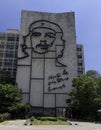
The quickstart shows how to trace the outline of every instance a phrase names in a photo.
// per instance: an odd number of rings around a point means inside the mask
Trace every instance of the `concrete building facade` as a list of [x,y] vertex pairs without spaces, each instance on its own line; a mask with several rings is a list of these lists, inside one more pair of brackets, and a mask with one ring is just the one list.
[[[45,115],[49,114],[54,115],[60,113],[59,111],[64,111],[67,106],[66,100],[68,97],[67,92],[71,91],[72,85],[72,80],[74,77],[82,75],[84,72],[84,63],[82,65],[78,63],[83,61],[83,51],[82,49],[82,53],[76,52],[80,49],[77,48],[82,48],[82,46],[80,45],[76,45],[75,19],[75,15],[73,12],[63,13],[47,13],[28,11],[22,10],[21,22],[20,39],[19,43],[18,54],[17,75],[16,81],[22,91],[23,97],[23,103],[30,103],[33,107],[33,113],[44,113]],[[82,70],[82,74],[78,71],[78,70]]]
[[[85,71],[84,62],[84,52],[83,45],[79,44],[76,44],[75,20],[75,16],[74,12],[60,13],[47,13],[28,11],[22,11],[21,22],[21,28],[20,32],[14,29],[9,29],[4,33],[0,33],[0,68],[3,69],[11,75],[14,80],[16,79],[17,84],[22,91],[23,97],[23,103],[30,103],[33,107],[33,113],[42,113],[46,115],[54,115],[62,113],[66,110],[67,106],[66,100],[68,97],[67,92],[71,91],[72,85],[72,78],[83,75]],[[17,76],[16,73],[16,67],[17,69]],[[19,42],[19,47],[17,46]],[[17,57],[18,54],[18,59]]]
[[0,33],[0,68],[6,71],[13,79],[15,82],[16,77],[16,73],[17,61],[17,54],[19,39],[19,31],[15,29],[8,29],[7,32]]
[[81,75],[85,74],[85,70],[84,57],[84,49],[82,44],[78,44],[76,45],[77,47],[77,67],[78,77],[83,76]]

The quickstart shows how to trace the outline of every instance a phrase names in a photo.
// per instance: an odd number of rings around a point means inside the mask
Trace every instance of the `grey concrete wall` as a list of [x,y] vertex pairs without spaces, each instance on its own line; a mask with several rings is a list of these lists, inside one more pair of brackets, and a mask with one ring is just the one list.
[[63,13],[47,13],[28,11],[22,11],[21,21],[21,25],[20,42],[18,52],[18,57],[17,78],[17,82],[23,93],[23,102],[28,102],[28,101],[33,105],[31,106],[40,107],[47,107],[51,108],[58,107],[66,107],[67,105],[65,101],[68,97],[67,92],[71,90],[72,84],[72,80],[76,75],[77,77],[77,66],[76,45],[75,23],[75,18],[73,12]]

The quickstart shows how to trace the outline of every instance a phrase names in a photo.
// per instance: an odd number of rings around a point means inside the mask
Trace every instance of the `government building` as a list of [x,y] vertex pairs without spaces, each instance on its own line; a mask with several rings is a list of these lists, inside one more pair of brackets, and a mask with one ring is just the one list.
[[16,79],[16,75],[17,61],[17,53],[18,49],[19,37],[19,31],[15,29],[8,29],[7,32],[1,32],[0,35],[0,69],[2,69],[6,71],[12,78],[15,82]]
[[[72,89],[72,82],[73,78],[79,76],[83,75],[85,71],[84,62],[84,50],[82,44],[77,44],[76,41],[75,20],[75,16],[74,12],[58,13],[48,13],[29,11],[23,10],[21,14],[21,28],[19,32],[16,30],[9,30],[5,33],[0,33],[0,68],[5,70],[5,71],[9,72],[14,79],[16,78],[16,82],[21,90],[23,97],[23,103],[30,103],[32,106],[32,113],[35,114],[54,115],[58,115],[64,112],[69,105],[65,102],[68,97],[67,93]],[[13,49],[8,47],[13,46]]]

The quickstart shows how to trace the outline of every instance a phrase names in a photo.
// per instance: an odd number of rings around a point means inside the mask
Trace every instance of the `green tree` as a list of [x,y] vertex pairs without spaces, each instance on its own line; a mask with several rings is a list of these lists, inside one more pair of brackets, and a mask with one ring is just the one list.
[[7,72],[1,69],[0,70],[0,84],[6,84],[4,83],[9,84],[14,84],[14,82],[10,75],[8,74],[7,73]]
[[93,119],[95,117],[97,109],[98,109],[98,105],[95,100],[97,96],[97,90],[96,90],[98,86],[95,80],[94,79],[94,78],[87,76],[83,76],[75,78],[73,80],[73,88],[69,94],[71,101],[71,106],[72,112],[74,115],[74,116],[85,119],[91,118]]
[[29,111],[30,112],[31,105],[27,103],[28,104],[23,104],[21,103],[22,99],[22,95],[20,89],[19,90],[18,86],[15,86],[15,82],[13,80],[9,74],[8,76],[8,73],[3,70],[0,69],[0,113],[4,113],[9,112],[11,114],[11,118],[24,118],[29,116],[30,115]]
[[101,109],[101,77],[100,77],[96,79],[97,85],[97,91],[96,89],[97,93],[97,96],[95,100],[98,105],[99,109]]
[[22,96],[18,87],[11,84],[0,84],[0,113],[10,112],[10,113],[20,108],[21,106],[21,104]]
[[100,97],[101,95],[101,77],[100,77],[96,79],[96,81],[98,85],[97,92],[99,95]]
[[94,78],[97,84],[97,90],[96,88],[97,95],[95,99],[95,100],[99,107],[100,110],[101,108],[101,75],[95,70],[90,70],[86,72],[86,76],[88,76]]
[[95,70],[89,70],[86,72],[86,76],[89,76],[93,78],[99,78],[100,76],[100,74]]

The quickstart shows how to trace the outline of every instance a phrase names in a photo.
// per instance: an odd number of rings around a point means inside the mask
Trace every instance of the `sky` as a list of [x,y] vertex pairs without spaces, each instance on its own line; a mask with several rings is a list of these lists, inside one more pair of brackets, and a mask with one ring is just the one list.
[[101,0],[0,0],[0,32],[6,32],[6,30],[11,28],[14,29],[19,29],[20,31],[21,10],[26,10],[44,12],[56,13],[69,12],[75,12],[75,19],[76,35],[77,37],[76,42],[79,44],[83,44],[84,48],[84,51],[85,71],[91,70],[95,70],[99,72],[101,74],[101,31]]

